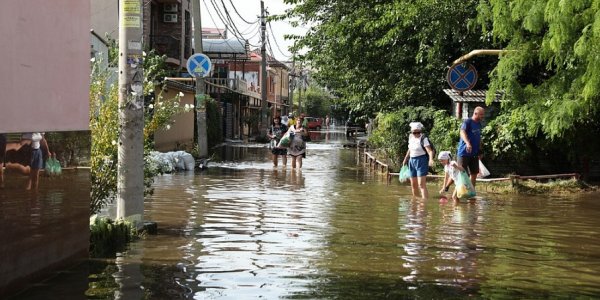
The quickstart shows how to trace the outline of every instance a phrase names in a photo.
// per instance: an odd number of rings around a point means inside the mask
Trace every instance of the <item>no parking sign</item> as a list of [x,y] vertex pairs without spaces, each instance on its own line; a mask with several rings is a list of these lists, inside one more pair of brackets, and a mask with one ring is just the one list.
[[451,87],[455,90],[460,91],[466,91],[470,90],[474,87],[477,82],[478,76],[477,72],[474,66],[467,63],[457,64],[450,68],[447,74],[447,81]]

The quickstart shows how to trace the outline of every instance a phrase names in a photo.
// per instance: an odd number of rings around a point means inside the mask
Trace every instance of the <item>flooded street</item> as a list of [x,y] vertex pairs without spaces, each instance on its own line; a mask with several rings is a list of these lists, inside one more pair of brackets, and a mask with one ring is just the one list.
[[[206,171],[165,175],[157,178],[155,194],[146,201],[146,219],[158,222],[158,234],[140,239],[115,260],[97,261],[54,279],[22,295],[19,299],[34,299],[41,295],[46,299],[199,299],[266,299],[289,298],[299,299],[458,298],[493,298],[600,297],[600,227],[598,194],[530,197],[481,193],[483,198],[473,203],[438,203],[436,182],[430,184],[431,199],[411,200],[409,187],[393,180],[390,186],[379,177],[364,171],[357,162],[357,149],[344,149],[345,137],[341,131],[313,135],[302,171],[272,166],[268,149],[261,147],[227,147],[222,149]],[[91,273],[87,289],[72,285],[73,279],[84,282]],[[47,286],[53,286],[52,295],[48,295]]]

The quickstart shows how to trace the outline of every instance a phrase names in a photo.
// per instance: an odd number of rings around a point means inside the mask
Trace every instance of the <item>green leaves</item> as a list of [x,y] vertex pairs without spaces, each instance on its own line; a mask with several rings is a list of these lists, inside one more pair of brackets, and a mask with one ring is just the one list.
[[416,106],[438,104],[442,97],[442,89],[446,87],[445,77],[448,65],[456,58],[482,44],[481,34],[468,28],[469,21],[475,18],[477,1],[439,0],[420,0],[416,1],[398,0],[362,1],[358,0],[336,1],[309,0],[287,2],[297,5],[288,12],[287,17],[312,25],[311,30],[302,38],[297,41],[298,48],[308,49],[305,57],[315,71],[315,79],[322,85],[328,87],[355,111],[360,109],[366,115],[392,111],[408,105]]
[[518,113],[524,117],[529,129],[527,133],[531,137],[540,133],[555,140],[565,137],[577,124],[589,119],[598,120],[598,113],[600,94],[600,26],[600,1],[584,0],[563,1],[559,0],[515,0],[511,1],[499,0],[488,0],[481,3],[478,8],[480,25],[491,30],[494,37],[508,44],[508,48],[518,51],[501,58],[491,77],[490,93],[500,90],[505,91],[506,102],[505,107],[511,115]]

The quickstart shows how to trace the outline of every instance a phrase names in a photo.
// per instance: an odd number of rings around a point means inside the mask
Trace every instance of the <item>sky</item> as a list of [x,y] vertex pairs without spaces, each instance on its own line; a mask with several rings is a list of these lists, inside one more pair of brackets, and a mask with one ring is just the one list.
[[[223,3],[225,4],[228,12],[242,36],[250,41],[250,48],[253,49],[260,45],[260,28],[259,24],[248,24],[244,21],[252,22],[257,21],[260,15],[260,0],[201,0],[202,24],[202,28],[225,28],[224,23],[215,9],[214,4],[217,5],[222,17],[226,19]],[[286,61],[291,60],[291,54],[287,48],[292,45],[293,41],[284,39],[284,34],[293,34],[302,35],[306,32],[306,28],[294,28],[286,21],[272,21],[269,28],[267,24],[267,32],[272,31],[272,35],[269,39],[274,56],[281,61]],[[275,15],[283,13],[289,6],[283,3],[283,0],[264,0],[266,10],[271,15]],[[230,29],[228,32],[228,38],[236,38]],[[240,16],[236,12],[231,5],[235,5]],[[267,53],[269,53],[269,49],[267,44]]]

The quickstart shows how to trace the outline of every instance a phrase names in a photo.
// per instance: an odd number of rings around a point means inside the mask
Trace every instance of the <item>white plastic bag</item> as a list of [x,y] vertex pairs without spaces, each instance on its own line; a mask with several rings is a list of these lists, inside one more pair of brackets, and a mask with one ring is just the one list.
[[490,174],[489,170],[485,167],[481,160],[479,160],[479,172],[477,176],[479,178],[484,178],[490,175]]

